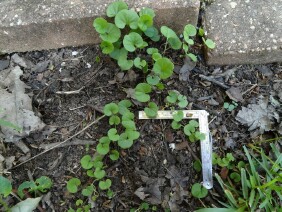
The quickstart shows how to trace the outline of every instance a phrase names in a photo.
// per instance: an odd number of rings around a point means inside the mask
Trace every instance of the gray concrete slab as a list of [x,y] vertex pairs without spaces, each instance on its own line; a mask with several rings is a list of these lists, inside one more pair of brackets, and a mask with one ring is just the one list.
[[[75,46],[98,43],[99,39],[92,25],[94,18],[104,15],[107,5],[114,0],[66,0],[62,1],[54,0],[39,0],[35,1],[25,0],[0,0],[0,52],[4,53],[19,52],[35,50],[58,48],[68,46]],[[147,7],[155,9],[157,14],[156,19],[157,26],[164,24],[176,30],[182,29],[182,27],[188,23],[195,25],[197,24],[198,15],[200,3],[199,0],[138,0],[134,1],[130,0],[126,0],[130,7],[138,8]]]
[[216,64],[220,65],[241,64],[252,64],[276,62],[282,62],[282,0],[217,0],[207,7],[204,19],[204,24],[208,37],[215,41],[218,46],[207,54],[207,62],[211,65]]

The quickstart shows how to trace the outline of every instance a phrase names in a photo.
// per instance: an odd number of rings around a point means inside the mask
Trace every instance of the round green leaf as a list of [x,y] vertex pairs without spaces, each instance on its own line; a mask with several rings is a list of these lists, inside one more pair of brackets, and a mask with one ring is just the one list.
[[99,184],[99,188],[102,190],[106,190],[110,188],[112,183],[110,179],[108,179],[104,181],[100,181]]
[[172,104],[177,102],[176,101],[178,100],[178,94],[177,93],[173,91],[169,91],[168,94],[170,95],[166,97],[167,102],[168,102]]
[[95,29],[98,33],[102,34],[106,33],[108,25],[108,22],[103,18],[96,18],[93,23],[93,25]]
[[110,153],[110,158],[113,162],[114,161],[118,160],[119,156],[119,152],[116,150],[112,150]]
[[107,54],[111,53],[114,49],[114,45],[110,42],[106,41],[102,41],[100,45],[101,48],[103,53],[106,54]]
[[128,111],[126,111],[122,116],[122,121],[127,121],[135,119],[134,118],[134,114],[132,112]]
[[201,185],[202,184],[196,183],[192,186],[192,188],[191,192],[193,196],[199,198],[203,198],[207,196],[208,192],[208,190]]
[[189,44],[191,43],[189,43],[190,41],[188,40],[192,40],[188,37],[193,36],[195,36],[197,31],[196,30],[196,29],[193,25],[189,24],[185,26],[183,34],[184,38],[184,40]]
[[117,134],[117,130],[115,128],[111,128],[108,132],[108,136],[110,140],[115,141],[117,141],[119,139],[119,135]]
[[158,76],[152,75],[148,75],[146,78],[147,83],[151,85],[157,85],[160,81],[160,77]]
[[200,172],[202,168],[201,161],[200,160],[196,160],[195,162],[194,160],[193,167],[197,172]]
[[183,95],[178,95],[178,99],[179,103],[178,101],[178,106],[181,108],[185,108],[188,104],[187,97]]
[[139,13],[140,16],[144,15],[148,15],[153,18],[155,17],[155,13],[153,9],[149,8],[142,8],[140,12]]
[[208,48],[213,49],[215,48],[216,44],[210,39],[205,40],[203,39],[205,44]]
[[121,1],[118,1],[111,3],[108,7],[106,11],[107,16],[110,17],[115,17],[119,11],[126,9],[127,11],[128,7],[127,4],[125,2]]
[[135,122],[131,120],[124,120],[123,119],[122,124],[127,130],[131,130],[129,129],[134,130],[136,129]]
[[121,32],[119,28],[113,24],[112,23],[108,23],[107,27],[104,33],[102,34],[100,34],[101,39],[105,41],[107,41],[111,43],[113,43],[119,40],[120,36],[121,36]]
[[152,56],[153,60],[156,61],[157,61],[157,60],[162,58],[162,55],[159,53],[153,53]]
[[2,176],[0,176],[0,195],[4,195],[2,196],[6,197],[11,193],[12,189],[12,185],[10,181],[6,178]]
[[78,189],[78,187],[81,183],[81,181],[77,178],[74,178],[70,179],[67,183],[67,190],[71,193],[76,193]]
[[137,29],[138,25],[139,16],[138,15],[135,11],[131,10],[120,10],[115,17],[115,24],[118,28],[122,29],[127,25],[132,29]]
[[131,147],[133,144],[133,140],[120,138],[118,141],[118,145],[123,149],[127,149]]
[[102,155],[106,155],[109,151],[109,143],[99,143],[96,148],[97,152]]
[[142,15],[141,15],[138,21],[138,26],[142,31],[146,31],[147,29],[153,25],[153,19],[150,15],[144,14]]
[[182,44],[182,43],[178,37],[171,37],[167,39],[168,43],[170,44],[171,48],[175,50],[179,50],[181,48]]
[[99,180],[103,178],[106,174],[106,172],[100,168],[96,168],[94,173],[94,177]]
[[235,182],[237,183],[241,181],[241,177],[240,174],[239,174],[235,172],[234,172],[230,174],[230,178]]
[[180,129],[182,125],[178,122],[174,121],[172,121],[171,126],[174,130]]
[[132,105],[131,101],[127,100],[121,100],[118,104],[119,109],[119,113],[122,115],[130,110],[127,108],[130,108]]
[[93,165],[92,157],[89,155],[85,155],[81,158],[81,162],[80,160],[82,166],[84,169],[88,169],[92,168],[94,164]]
[[158,49],[156,48],[149,48],[145,51],[147,51],[147,53],[151,55],[155,53],[159,53]]
[[129,70],[133,65],[133,60],[128,60],[125,58],[119,58],[118,62],[118,66],[119,65],[121,69],[125,71],[125,70]]
[[170,77],[172,75],[174,67],[173,63],[167,58],[160,58],[162,59],[158,59],[155,63],[153,67],[153,71],[160,76],[161,79],[166,79]]
[[192,59],[192,61],[197,62],[197,58],[193,53],[189,53],[186,55]]
[[50,178],[46,176],[41,176],[40,178],[36,179],[35,183],[36,183],[37,186],[36,189],[42,192],[46,192],[48,190],[45,190],[51,188],[52,184],[52,182]]
[[160,40],[160,36],[158,30],[154,27],[150,27],[144,32],[146,36],[150,38],[152,40],[156,42]]
[[106,104],[104,107],[103,111],[106,116],[110,116],[118,113],[119,109],[118,105],[114,103],[108,103],[110,104]]
[[88,196],[92,195],[93,191],[95,190],[93,185],[92,184],[86,187],[86,188],[82,190],[82,195],[84,196]]
[[135,140],[139,138],[140,137],[140,133],[139,132],[135,130],[129,129],[130,130],[126,130],[126,132],[125,132],[127,136],[128,139],[131,140]]
[[183,111],[178,111],[174,113],[173,116],[174,121],[179,122],[183,119],[184,115]]
[[141,102],[146,102],[150,100],[150,96],[146,93],[150,93],[151,91],[151,86],[149,84],[145,83],[140,83],[136,86],[134,94],[135,99],[136,99]]
[[149,118],[153,118],[157,116],[158,106],[153,102],[149,102],[148,105],[149,106],[145,108],[144,111]]
[[112,115],[109,120],[109,124],[112,125],[118,125],[120,122],[120,118],[116,115]]
[[134,60],[134,65],[136,68],[143,69],[147,64],[148,63],[144,60],[140,60],[142,59],[140,57],[136,57]]
[[196,131],[195,134],[196,139],[201,140],[201,141],[205,139],[205,134],[203,133],[198,132],[200,131]]
[[131,52],[135,51],[136,48],[141,48],[143,45],[143,40],[141,36],[137,33],[136,32],[133,32],[129,33],[130,34],[124,36],[123,43],[124,47],[127,51]]

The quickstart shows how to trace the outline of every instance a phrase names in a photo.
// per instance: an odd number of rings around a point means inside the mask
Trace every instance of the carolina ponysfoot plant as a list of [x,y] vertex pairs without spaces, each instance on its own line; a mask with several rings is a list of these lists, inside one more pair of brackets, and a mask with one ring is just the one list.
[[[6,203],[4,198],[5,198],[12,194],[12,185],[10,181],[6,178],[2,176],[0,176],[0,205],[4,206],[5,211],[20,211],[21,209],[26,207],[27,208],[25,209],[30,211],[36,208],[41,198],[37,198],[27,199],[22,201],[16,205],[12,207],[11,207]],[[41,177],[37,179],[34,181],[26,181],[21,184],[20,185],[17,190],[18,195],[19,195],[18,199],[23,199],[25,195],[24,191],[30,194],[34,193],[35,197],[38,197],[41,193],[45,193],[46,192],[52,187],[52,183],[51,179],[45,176],[41,176]]]
[[232,183],[223,181],[216,173],[216,177],[224,191],[229,204],[221,202],[223,206],[230,208],[234,208],[238,211],[255,211],[259,210],[268,211],[281,211],[282,209],[281,205],[282,205],[282,158],[281,152],[276,148],[275,144],[271,144],[271,150],[269,154],[270,155],[266,155],[264,149],[252,146],[253,151],[249,151],[245,146],[244,151],[248,159],[248,163],[246,163],[245,168],[240,168],[239,172],[241,180]]
[[[178,50],[183,57],[188,57],[195,61],[198,59],[190,50],[194,42],[192,38],[197,34],[197,30],[193,25],[189,24],[184,27],[182,39],[173,30],[166,26],[161,26],[160,31],[153,24],[153,20],[155,16],[155,12],[149,8],[142,8],[139,12],[129,9],[127,3],[120,1],[110,3],[106,11],[107,19],[101,17],[94,19],[93,26],[100,35],[102,41],[100,45],[103,53],[108,55],[116,61],[121,70],[134,70],[144,74],[144,81],[136,85],[132,93],[131,98],[145,107],[144,110],[148,117],[156,117],[159,106],[153,101],[151,96],[152,92],[161,91],[165,89],[165,81],[173,75],[174,65],[172,61],[166,54],[169,49],[174,50]],[[105,166],[103,162],[103,158],[109,158],[114,161],[119,159],[119,149],[129,149],[141,134],[137,130],[134,119],[135,117],[132,108],[132,101],[125,99],[116,103],[112,102],[104,106],[103,113],[108,117],[111,128],[108,130],[107,134],[101,137],[97,146],[95,156],[89,155],[84,155],[81,161],[82,168],[86,170],[86,173],[91,180],[85,185],[81,185],[81,181],[77,178],[70,179],[67,184],[67,189],[74,194],[86,186],[90,188],[89,196],[92,198],[96,190],[91,189],[97,186],[101,191],[106,190],[109,197],[114,195],[110,188],[112,183],[105,170]],[[175,91],[169,93],[168,101],[170,105],[175,104],[177,108],[183,109],[187,106],[188,102],[186,97]],[[189,137],[193,141],[204,138],[196,129],[198,126],[196,122],[191,122],[184,127],[189,128],[190,132]],[[149,45],[162,39],[166,41],[165,42],[162,49],[155,48]],[[181,122],[182,118],[180,113],[176,119],[181,128]],[[82,206],[81,200],[76,205]],[[94,195],[95,199],[98,196]]]

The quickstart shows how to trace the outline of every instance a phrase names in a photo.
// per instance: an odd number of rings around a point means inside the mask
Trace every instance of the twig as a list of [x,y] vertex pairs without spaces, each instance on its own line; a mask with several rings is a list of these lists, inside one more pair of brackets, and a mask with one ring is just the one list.
[[62,147],[74,145],[92,145],[97,143],[96,141],[92,140],[84,140],[77,139],[73,140],[67,143],[62,144],[59,142],[47,144],[42,144],[38,147],[46,150],[52,148],[57,145],[60,144],[62,145],[59,146]]
[[70,95],[71,94],[79,94],[81,90],[85,88],[84,86],[80,88],[80,89],[72,91],[57,91],[56,94]]
[[206,80],[211,82],[225,89],[229,89],[230,87],[221,82],[216,80],[212,77],[210,77],[200,74],[199,77]]
[[244,95],[252,90],[256,87],[257,87],[257,84],[255,84],[251,86],[252,87],[246,90],[247,91],[242,92],[242,95]]
[[12,169],[16,168],[36,158],[44,154],[49,151],[58,147],[63,144],[72,139],[90,127],[95,124],[99,121],[105,117],[105,115],[102,115],[102,116],[98,118],[89,124],[81,130],[65,140],[60,143],[56,144],[56,145],[49,149],[45,150],[42,152],[36,155],[21,163],[11,168]]

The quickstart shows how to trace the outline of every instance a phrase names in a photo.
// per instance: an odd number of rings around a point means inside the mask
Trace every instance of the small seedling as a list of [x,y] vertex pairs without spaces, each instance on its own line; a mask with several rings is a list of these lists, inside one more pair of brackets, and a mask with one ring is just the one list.
[[224,103],[223,107],[229,111],[231,112],[232,111],[238,106],[238,103],[234,101],[231,102],[233,103],[224,102]]
[[198,183],[194,183],[196,184],[193,184],[191,191],[192,195],[195,197],[201,199],[199,198],[203,198],[207,196],[208,192],[208,190],[200,184]]

